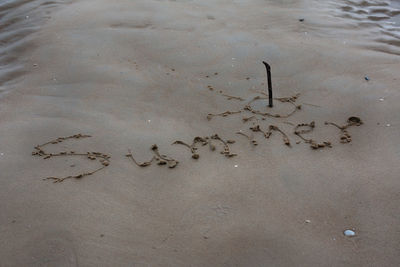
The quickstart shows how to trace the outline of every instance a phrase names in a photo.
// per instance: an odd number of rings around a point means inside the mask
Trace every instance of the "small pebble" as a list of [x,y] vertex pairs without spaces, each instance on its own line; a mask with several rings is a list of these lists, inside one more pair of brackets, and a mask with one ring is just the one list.
[[384,98],[380,98],[379,101],[384,101]]
[[150,121],[152,120],[148,120],[148,123],[152,122]]
[[369,81],[369,78],[370,77],[366,76],[364,77],[366,81]]
[[390,124],[386,124],[386,127],[390,127],[392,125]]
[[299,21],[302,22],[304,21],[304,18],[300,18]]
[[348,229],[344,231],[344,235],[348,237],[352,237],[355,236],[355,232],[352,230]]
[[237,166],[239,165],[234,165],[235,168],[239,167]]
[[305,220],[306,223],[311,223],[311,221],[309,220]]

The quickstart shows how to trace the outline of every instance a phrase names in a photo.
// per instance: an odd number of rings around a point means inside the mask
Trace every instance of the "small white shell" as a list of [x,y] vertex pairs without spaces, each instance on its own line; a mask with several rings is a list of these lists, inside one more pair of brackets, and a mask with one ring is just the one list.
[[352,230],[348,229],[343,232],[345,236],[350,237],[352,237],[356,235],[356,233]]

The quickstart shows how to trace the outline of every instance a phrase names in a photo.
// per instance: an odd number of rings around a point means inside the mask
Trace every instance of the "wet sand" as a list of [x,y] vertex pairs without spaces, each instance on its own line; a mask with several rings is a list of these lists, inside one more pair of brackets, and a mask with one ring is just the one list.
[[[249,0],[245,1],[129,1],[83,0],[68,2],[20,1],[19,14],[0,8],[1,20],[10,22],[2,31],[2,62],[7,62],[1,73],[0,126],[0,226],[0,257],[2,266],[331,266],[396,266],[400,264],[400,204],[399,91],[400,63],[398,39],[399,31],[393,24],[367,17],[355,18],[358,10],[381,8],[380,13],[395,12],[383,2],[376,7],[376,2],[356,2],[280,1]],[[277,133],[266,139],[259,133],[253,133],[259,145],[253,147],[245,137],[235,134],[239,129],[248,134],[253,122],[243,123],[242,118],[252,114],[244,113],[207,120],[207,114],[239,109],[267,86],[263,59],[272,66],[272,79],[275,97],[284,97],[299,93],[300,110],[288,118],[268,118],[258,123],[264,128],[273,123],[289,135],[292,147],[285,146]],[[48,146],[49,151],[98,151],[111,155],[110,165],[93,175],[56,184],[41,179],[45,177],[75,175],[98,167],[97,162],[72,156],[47,159],[32,156],[33,147],[58,137],[76,134],[89,134],[93,137]],[[170,144],[176,140],[190,142],[196,136],[208,136],[214,133],[237,142],[230,146],[236,157],[228,158],[205,147],[200,149],[200,159],[194,160],[187,148]],[[155,165],[141,168],[125,157],[129,148],[137,160],[144,161],[152,157],[151,144],[157,144],[162,153],[180,160],[175,169]],[[294,135],[292,124],[316,122],[315,130],[306,136],[319,141],[330,140],[334,147],[314,150]],[[340,130],[323,122],[330,121],[343,125],[349,116],[359,116],[365,124],[348,128],[353,142],[346,144],[339,143]],[[275,102],[274,112],[289,113],[292,106]],[[342,234],[345,229],[355,229],[356,237],[348,238]],[[246,101],[229,100],[218,92],[241,97]],[[22,27],[30,32],[18,32]]]

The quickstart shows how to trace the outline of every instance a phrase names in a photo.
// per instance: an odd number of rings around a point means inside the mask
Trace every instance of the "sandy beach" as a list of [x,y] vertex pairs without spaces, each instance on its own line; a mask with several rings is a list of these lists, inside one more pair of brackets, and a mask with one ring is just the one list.
[[[134,1],[80,0],[71,1],[13,0],[0,4],[0,266],[400,266],[400,3],[395,1],[237,0],[138,0]],[[182,145],[171,145],[176,139],[191,144],[194,137],[210,137],[215,134],[225,140],[235,140],[229,146],[232,157],[220,153],[225,147],[218,139],[206,139],[217,147],[197,145],[198,160],[193,158],[190,149]],[[174,169],[154,162],[148,167],[138,167],[126,154],[130,154],[140,163],[153,158],[152,144],[157,144],[160,153],[180,162]],[[316,126],[302,136],[320,143],[330,141],[331,147],[312,149],[309,143],[294,133],[296,124],[311,123]],[[266,98],[267,75],[262,60],[271,64],[274,107],[268,108],[266,99],[251,101],[258,96]],[[92,137],[63,140],[45,145],[47,155],[32,155],[35,146],[79,133]],[[324,123],[332,122],[342,127],[351,116],[359,117],[364,124],[341,129]],[[82,178],[71,178],[58,183],[42,178],[76,176],[102,168]],[[274,130],[265,138],[271,124],[288,136],[290,146],[284,144],[281,132]],[[85,156],[88,151],[109,154],[110,160],[93,153],[93,161]],[[82,155],[45,156],[71,151]],[[347,229],[355,231],[355,237],[347,237],[342,233]],[[227,112],[236,113],[225,116],[207,116]],[[265,133],[250,130],[258,125]],[[352,138],[342,143],[345,132]]]

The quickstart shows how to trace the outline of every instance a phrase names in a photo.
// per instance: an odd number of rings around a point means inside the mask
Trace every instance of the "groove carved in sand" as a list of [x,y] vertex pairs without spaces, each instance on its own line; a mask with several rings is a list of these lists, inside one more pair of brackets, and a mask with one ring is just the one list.
[[41,157],[46,160],[55,157],[61,157],[74,156],[85,157],[90,160],[98,160],[101,165],[100,167],[92,171],[85,172],[75,175],[71,175],[64,177],[47,177],[42,180],[51,180],[55,183],[59,183],[65,181],[63,180],[74,178],[78,179],[82,178],[86,176],[92,175],[101,170],[109,166],[111,157],[108,155],[103,153],[97,152],[76,153],[75,151],[63,151],[56,153],[49,153],[44,150],[44,147],[51,144],[58,144],[66,140],[73,139],[79,139],[91,137],[90,135],[77,134],[65,137],[60,137],[40,145],[35,146],[32,155]]

